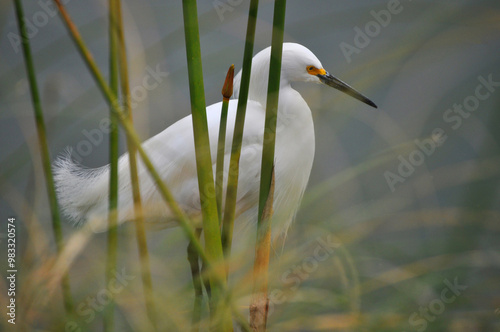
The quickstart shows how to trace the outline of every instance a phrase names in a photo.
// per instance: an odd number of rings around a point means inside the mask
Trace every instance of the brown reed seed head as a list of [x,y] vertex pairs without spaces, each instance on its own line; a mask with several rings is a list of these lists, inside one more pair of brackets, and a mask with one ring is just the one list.
[[233,92],[233,88],[234,68],[234,64],[232,64],[229,69],[227,73],[225,81],[222,89],[222,93],[224,100],[228,101],[231,96],[232,96]]

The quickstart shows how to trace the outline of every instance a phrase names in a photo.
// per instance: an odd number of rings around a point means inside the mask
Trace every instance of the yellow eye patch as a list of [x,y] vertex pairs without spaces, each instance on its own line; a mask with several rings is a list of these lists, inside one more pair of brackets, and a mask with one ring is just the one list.
[[320,69],[313,66],[308,66],[306,69],[309,74],[312,75],[325,75],[326,73],[327,72],[323,69],[322,68]]

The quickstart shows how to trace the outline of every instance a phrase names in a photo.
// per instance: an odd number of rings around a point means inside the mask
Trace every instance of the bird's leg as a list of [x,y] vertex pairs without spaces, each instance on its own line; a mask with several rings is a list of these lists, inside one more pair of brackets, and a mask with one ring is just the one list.
[[[193,284],[195,293],[194,305],[192,315],[192,326],[191,331],[195,332],[199,331],[199,325],[201,317],[201,308],[203,296],[202,281],[203,278],[200,273],[199,256],[194,247],[191,241],[187,248],[187,252],[188,260],[190,264]],[[199,238],[201,233],[201,227],[196,230],[196,237]]]

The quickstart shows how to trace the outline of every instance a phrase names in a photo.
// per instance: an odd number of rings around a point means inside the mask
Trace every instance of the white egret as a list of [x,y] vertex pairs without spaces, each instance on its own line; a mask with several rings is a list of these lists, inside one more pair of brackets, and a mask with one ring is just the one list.
[[[312,114],[307,104],[298,92],[291,87],[290,82],[301,81],[327,84],[375,108],[374,103],[345,83],[328,73],[314,54],[304,46],[294,43],[283,43],[283,50],[276,137],[275,160],[274,223],[281,224],[275,234],[286,230],[295,215],[308,181],[314,157],[315,141]],[[253,57],[249,94],[241,153],[235,225],[245,225],[257,219],[260,173],[270,56],[270,46]],[[160,133],[144,142],[143,146],[156,168],[182,208],[195,220],[199,220],[200,206],[191,115],[175,123]],[[109,165],[94,169],[86,169],[74,163],[69,153],[55,163],[55,176],[60,203],[66,215],[76,222],[95,220],[105,228],[108,210]],[[167,227],[175,225],[175,219],[161,197],[143,164],[139,162],[138,174],[146,221]],[[128,153],[119,158],[119,190],[118,223],[133,219],[133,203],[130,179]],[[221,103],[217,103],[207,107],[207,113],[213,168],[215,170]],[[226,174],[228,169],[237,104],[237,100],[232,99],[229,104],[227,127],[225,166]],[[238,97],[241,72],[234,79],[234,97]],[[226,188],[227,175],[223,181]]]

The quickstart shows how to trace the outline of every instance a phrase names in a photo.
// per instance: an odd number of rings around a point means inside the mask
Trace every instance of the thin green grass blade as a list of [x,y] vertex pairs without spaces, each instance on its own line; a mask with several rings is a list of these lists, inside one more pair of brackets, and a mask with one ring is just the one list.
[[239,165],[245,118],[252,62],[258,6],[259,0],[251,0],[250,4],[243,61],[239,95],[234,131],[233,136],[227,187],[223,221],[223,227],[224,231],[222,241],[224,252],[226,258],[230,257],[232,242],[232,237],[236,207],[237,190],[239,175]]
[[[136,239],[137,241],[141,266],[141,272],[146,308],[149,318],[154,329],[157,329],[157,313],[154,299],[149,254],[144,223],[143,211],[137,165],[137,149],[128,137],[127,140],[127,146],[129,154],[129,160],[132,189],[132,193],[134,204],[134,208],[136,232]],[[121,6],[121,1],[117,0],[116,7],[116,25],[119,44],[118,47],[121,90],[124,101],[124,114],[133,127],[133,118],[131,109],[130,94],[130,90],[128,76],[128,65],[123,27],[123,22]]]
[[[110,161],[109,203],[108,222],[106,271],[106,285],[114,278],[117,261],[117,217],[118,195],[118,164],[119,150],[118,152],[119,138],[118,125],[116,117],[113,113],[112,108],[110,108],[109,156]],[[108,4],[109,8],[109,85],[112,92],[118,97],[118,63],[116,26],[117,22],[116,0],[109,0]],[[114,327],[114,302],[112,299],[106,307],[104,314],[104,331],[113,331]]]
[[[59,209],[52,171],[51,170],[51,161],[47,141],[46,131],[42,108],[36,79],[36,75],[31,52],[28,35],[26,29],[23,10],[21,0],[14,0],[17,22],[21,35],[23,52],[25,60],[26,70],[30,87],[32,100],[41,155],[43,168],[47,187],[49,201],[52,217],[52,225],[58,254],[63,250],[63,237]],[[69,275],[65,272],[61,279],[61,285],[65,308],[68,315],[73,315],[74,311],[73,301],[71,295]]]

